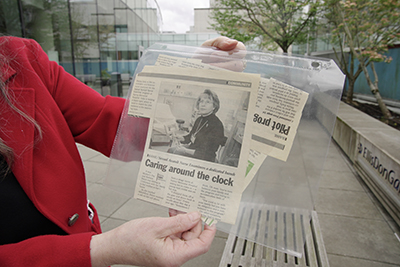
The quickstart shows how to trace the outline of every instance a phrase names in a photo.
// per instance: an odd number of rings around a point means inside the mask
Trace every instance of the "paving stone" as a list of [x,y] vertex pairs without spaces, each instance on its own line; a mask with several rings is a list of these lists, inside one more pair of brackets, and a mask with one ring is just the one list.
[[321,179],[319,184],[319,188],[324,188],[337,189],[346,190],[359,191],[364,192],[364,190],[357,179],[355,179],[354,174],[353,172],[344,170],[345,171],[324,170],[321,175]]
[[371,219],[383,220],[383,219],[379,211],[372,202],[366,193],[361,191],[355,191],[332,189],[320,188],[318,192],[318,198],[316,206],[316,211],[320,213],[327,214],[332,214],[353,217]]
[[226,242],[226,238],[215,237],[209,251],[206,253],[185,263],[182,267],[197,267],[201,266],[214,267],[218,267],[225,247]]
[[384,262],[392,264],[400,264],[400,243],[388,226],[387,222],[377,219],[372,219],[358,218],[319,213],[318,216],[326,250],[328,254],[331,254],[362,259],[367,261]]
[[328,258],[330,267],[391,267],[400,266],[400,264],[397,264],[385,263],[385,259],[380,259],[383,261],[374,261],[356,258],[337,255],[328,254]]
[[146,217],[168,217],[168,208],[162,207],[154,204],[131,198],[121,207],[112,215],[113,218],[125,220],[131,220]]
[[108,165],[104,163],[95,162],[91,161],[84,161],[84,165],[86,177],[87,182],[94,183],[101,183],[103,182],[107,172]]
[[91,184],[88,188],[88,198],[91,202],[96,208],[99,214],[100,215],[108,217],[112,214],[118,209],[130,198],[117,192],[113,190],[99,184]]

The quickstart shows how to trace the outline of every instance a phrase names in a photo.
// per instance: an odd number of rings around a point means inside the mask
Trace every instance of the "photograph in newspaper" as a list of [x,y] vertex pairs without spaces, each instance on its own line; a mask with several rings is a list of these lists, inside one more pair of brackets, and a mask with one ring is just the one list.
[[[180,84],[165,82],[161,84],[153,124],[151,140],[149,148],[174,154],[221,164],[237,167],[241,150],[241,146],[227,143],[229,136],[233,135],[232,130],[236,127],[235,137],[240,139],[241,132],[244,128],[246,123],[247,109],[243,105],[247,105],[249,98],[249,92],[238,90],[222,89],[217,86],[211,86],[205,87],[201,85]],[[225,150],[226,145],[230,145],[229,150]]]
[[259,83],[259,75],[237,73],[167,67],[152,67],[146,66],[142,72],[138,74],[133,85],[128,115],[150,117],[150,124],[147,143],[138,176],[134,197],[143,200],[182,211],[198,210],[208,219],[234,224],[244,185],[249,152],[251,131],[249,127]]

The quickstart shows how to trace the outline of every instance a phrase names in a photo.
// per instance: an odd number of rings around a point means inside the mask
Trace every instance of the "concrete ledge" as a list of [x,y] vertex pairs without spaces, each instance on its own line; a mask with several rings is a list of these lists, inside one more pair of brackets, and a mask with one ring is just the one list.
[[338,110],[336,122],[333,132],[333,138],[347,155],[353,164],[358,173],[393,218],[398,225],[400,224],[400,131],[393,128],[348,105],[341,102]]

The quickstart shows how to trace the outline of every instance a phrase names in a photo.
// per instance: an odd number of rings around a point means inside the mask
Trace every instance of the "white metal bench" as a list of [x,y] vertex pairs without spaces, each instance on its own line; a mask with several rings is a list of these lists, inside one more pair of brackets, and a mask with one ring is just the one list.
[[[238,231],[234,231],[241,236],[247,236],[249,240],[256,240],[257,243],[240,238],[234,234],[229,235],[219,267],[273,266],[277,267],[283,266],[328,267],[329,265],[319,225],[317,214],[315,211],[282,210],[278,207],[272,207],[267,209],[260,209],[254,208],[242,210],[242,217]],[[244,232],[247,227],[257,228],[250,236]],[[293,253],[289,253],[293,250],[302,252],[300,257]],[[272,249],[278,247],[283,250]],[[259,244],[266,244],[270,246],[261,245]]]

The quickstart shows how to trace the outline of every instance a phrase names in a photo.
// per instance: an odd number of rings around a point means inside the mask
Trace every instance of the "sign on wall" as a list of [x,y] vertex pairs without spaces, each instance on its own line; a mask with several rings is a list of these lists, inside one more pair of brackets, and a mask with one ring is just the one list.
[[383,152],[373,144],[363,137],[359,135],[359,141],[357,145],[356,152],[356,160],[359,164],[369,175],[381,189],[387,197],[391,199],[400,207],[400,166],[398,162],[389,157]]

